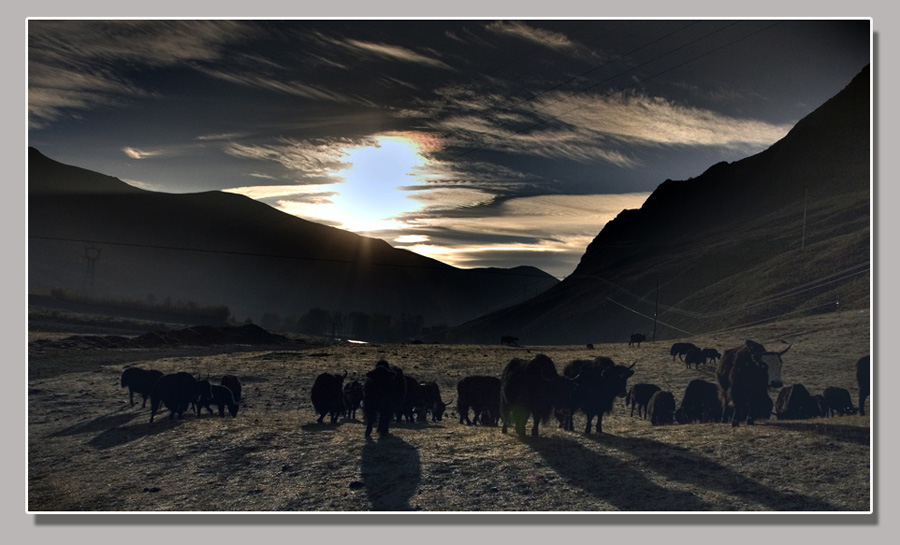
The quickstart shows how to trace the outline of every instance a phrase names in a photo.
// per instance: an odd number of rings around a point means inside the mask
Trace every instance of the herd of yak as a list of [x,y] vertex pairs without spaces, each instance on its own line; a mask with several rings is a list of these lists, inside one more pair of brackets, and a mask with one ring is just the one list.
[[[698,378],[688,383],[678,407],[674,394],[648,382],[626,387],[635,365],[617,365],[608,356],[570,361],[560,374],[551,358],[540,353],[529,360],[514,358],[504,368],[500,376],[472,375],[458,381],[456,401],[460,424],[501,426],[504,434],[511,425],[520,437],[525,437],[527,420],[532,419],[531,435],[537,437],[539,425],[554,415],[562,429],[573,431],[573,415],[580,410],[586,417],[585,433],[590,433],[596,416],[596,433],[602,433],[602,416],[612,410],[615,398],[625,398],[625,405],[655,425],[698,422],[730,422],[734,426],[774,415],[781,420],[864,413],[863,404],[869,395],[870,357],[865,355],[855,364],[859,393],[858,407],[853,407],[849,390],[830,386],[820,395],[811,395],[801,383],[784,388],[781,379],[782,356],[791,346],[781,351],[768,351],[760,344],[747,339],[744,344],[720,354],[714,349],[701,349],[690,343],[675,343],[670,351],[674,361],[677,356],[689,366],[718,361],[715,384]],[[314,381],[309,395],[320,424],[327,415],[333,424],[341,417],[356,420],[356,411],[362,409],[368,439],[376,425],[380,436],[388,435],[391,421],[425,422],[430,412],[432,421],[441,421],[448,403],[443,402],[437,383],[419,381],[383,359],[361,379],[344,384],[347,374],[321,373]],[[191,405],[199,416],[203,406],[211,413],[214,404],[222,417],[226,406],[233,418],[237,413],[242,389],[238,377],[225,375],[218,386],[185,372],[169,374],[129,366],[122,372],[121,387],[127,387],[132,406],[134,392],[143,395],[143,406],[151,399],[151,422],[162,404],[170,411],[170,418],[182,417]],[[769,394],[769,388],[782,388],[774,404]]]

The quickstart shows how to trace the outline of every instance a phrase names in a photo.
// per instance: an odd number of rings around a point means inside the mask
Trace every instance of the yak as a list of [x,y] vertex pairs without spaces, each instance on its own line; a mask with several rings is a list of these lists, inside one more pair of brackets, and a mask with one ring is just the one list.
[[[580,409],[586,416],[585,434],[590,434],[594,416],[597,416],[596,430],[597,434],[602,434],[602,420],[603,414],[610,412],[616,397],[625,397],[627,393],[627,381],[634,373],[633,369],[636,362],[629,367],[618,365],[607,366],[599,363],[599,357],[596,365],[586,366],[573,381],[576,387],[572,395],[570,404],[573,413]],[[567,429],[572,429],[570,425]]]
[[[785,352],[767,352],[762,345],[748,340],[745,345],[727,350],[718,364],[716,372],[723,409],[722,421],[726,421],[730,411],[732,426],[736,427],[743,419],[751,426],[756,418],[766,418],[770,415],[773,404],[768,392],[769,386],[778,387],[782,385],[780,375],[781,355]],[[773,373],[769,363],[777,364],[778,369]]]
[[[493,376],[477,375],[471,375],[460,380],[457,385],[457,409],[460,424],[464,423],[468,425],[479,424],[496,426],[499,420],[499,415],[501,384],[501,379]],[[470,408],[474,413],[474,420],[469,420],[469,412]]]
[[[581,359],[577,359],[572,361],[566,365],[562,375],[573,380],[581,374],[584,369],[598,367],[596,368],[603,369],[615,366],[613,360],[605,356],[598,356],[591,360]],[[555,409],[556,417],[560,427],[569,431],[574,431],[573,416],[578,407],[569,406],[567,407],[559,407]]]
[[630,335],[630,340],[627,346],[631,347],[636,344],[639,348],[641,342],[647,341],[645,334],[635,333]]
[[686,367],[690,370],[692,363],[697,370],[699,370],[699,366],[706,363],[706,358],[701,349],[697,348],[694,348],[689,350],[684,356],[684,362],[686,363]]
[[402,369],[392,365],[384,360],[379,360],[373,369],[366,374],[366,379],[363,385],[363,410],[366,423],[365,438],[371,437],[372,430],[377,421],[377,430],[380,437],[386,437],[389,433],[390,422],[396,411],[403,403],[406,396],[406,382]]
[[432,422],[442,421],[443,415],[448,404],[443,402],[441,398],[440,389],[436,382],[424,382],[420,383],[424,409],[423,415],[427,417],[427,413],[431,412]]
[[863,416],[865,415],[864,406],[866,398],[868,398],[870,394],[870,371],[871,367],[870,356],[866,355],[858,360],[856,364],[856,374],[859,396],[859,414]]
[[143,400],[141,408],[145,408],[147,399],[150,395],[155,382],[165,374],[160,371],[152,369],[143,369],[136,367],[126,367],[121,374],[121,387],[127,387],[129,391],[129,399],[131,407],[135,405],[133,397],[134,393],[140,394]]
[[322,423],[326,415],[330,416],[331,424],[337,423],[338,415],[344,413],[343,394],[343,381],[347,375],[346,370],[343,375],[328,373],[322,373],[318,375],[313,384],[310,394],[315,413],[319,415],[316,423]]
[[853,407],[850,394],[848,390],[843,388],[829,386],[824,389],[823,394],[828,410],[828,416],[832,416],[836,413],[840,416],[844,416],[858,413],[858,409]]
[[224,375],[220,381],[220,385],[228,388],[231,392],[236,402],[240,402],[242,394],[242,386],[240,381],[237,376],[233,375]]
[[684,362],[684,357],[690,350],[695,349],[700,349],[692,343],[684,342],[674,343],[670,349],[670,353],[672,356],[673,362],[676,356]]
[[[215,385],[210,384],[208,380],[199,381],[199,387],[202,393],[196,405],[196,412],[199,417],[202,408],[206,408],[210,414],[214,414],[210,405],[217,405],[219,416],[224,418],[224,409],[227,407],[232,417],[236,417],[239,407],[238,403],[234,397],[233,393],[227,386]],[[207,386],[210,394],[206,396]]]
[[682,424],[694,422],[719,422],[722,417],[722,407],[718,392],[718,387],[714,384],[701,379],[694,379],[687,386],[680,405],[675,414],[676,421]]
[[530,415],[534,421],[531,431],[532,437],[537,437],[539,424],[548,418],[554,407],[568,407],[576,384],[569,378],[559,375],[552,360],[544,354],[539,354],[528,361],[517,358],[512,359],[504,368],[501,379],[500,412],[503,420],[502,432],[507,433],[508,426],[512,424],[520,437],[525,437],[525,426]]
[[403,401],[395,412],[395,418],[398,423],[402,421],[405,416],[406,422],[423,422],[426,420],[425,413],[425,399],[422,385],[418,380],[409,375],[405,375],[404,379],[406,383],[406,394]]
[[775,403],[775,414],[777,419],[805,419],[826,416],[820,412],[820,404],[808,391],[802,384],[797,383],[791,386],[782,388]]
[[174,419],[176,413],[180,419],[191,403],[197,404],[202,397],[212,397],[208,381],[199,381],[187,371],[164,375],[157,380],[151,391],[151,413],[150,422],[152,422],[162,403],[170,412],[170,419]]
[[625,397],[625,404],[626,408],[630,407],[631,411],[630,416],[633,416],[636,407],[640,417],[646,419],[648,414],[648,409],[649,401],[655,393],[662,389],[658,386],[646,383],[639,383],[634,385],[628,391]]
[[648,404],[648,411],[652,426],[671,424],[675,422],[676,403],[674,396],[671,392],[660,390],[653,394]]
[[716,363],[722,356],[716,349],[712,348],[705,348],[701,350],[701,352],[704,358],[704,363],[713,362],[711,363]]
[[359,380],[353,380],[343,386],[343,394],[342,398],[345,412],[345,418],[356,420],[356,412],[360,407],[363,397],[363,387]]

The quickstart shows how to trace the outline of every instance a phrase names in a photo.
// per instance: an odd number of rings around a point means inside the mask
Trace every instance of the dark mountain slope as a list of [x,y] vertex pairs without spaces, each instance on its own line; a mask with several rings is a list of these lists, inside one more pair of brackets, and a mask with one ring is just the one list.
[[799,311],[820,312],[843,308],[869,308],[870,190],[870,74],[867,66],[845,89],[801,121],[783,139],[761,153],[733,163],[717,163],[695,179],[662,182],[639,210],[625,210],[606,225],[586,250],[577,269],[559,285],[532,300],[453,329],[450,339],[467,342],[494,342],[499,334],[517,335],[526,343],[625,342],[632,331],[652,334],[657,281],[659,285],[659,321],[656,338],[670,338],[719,329]]
[[[296,218],[243,196],[219,192],[168,194],[140,190],[111,177],[59,163],[29,149],[29,291],[36,292],[57,288],[92,293],[95,297],[143,300],[151,293],[156,300],[191,301],[199,305],[228,305],[239,319],[275,312],[282,316],[301,315],[314,307],[343,312],[421,315],[428,323],[457,323],[533,295],[559,282],[536,268],[462,270],[407,251],[393,248],[385,242]],[[92,290],[86,246],[99,247],[99,258],[95,261]]]

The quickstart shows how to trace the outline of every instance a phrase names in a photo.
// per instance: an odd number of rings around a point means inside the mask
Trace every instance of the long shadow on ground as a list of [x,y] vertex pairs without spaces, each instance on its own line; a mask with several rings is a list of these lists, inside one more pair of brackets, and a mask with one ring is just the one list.
[[[625,452],[639,459],[641,465],[671,481],[693,485],[742,498],[760,504],[773,511],[831,511],[839,509],[824,500],[793,493],[786,493],[762,484],[715,461],[699,455],[684,448],[649,439],[617,436],[604,434],[599,436],[593,436],[589,438],[606,447]],[[664,505],[650,496],[643,501],[658,505],[648,510],[663,509],[673,509],[671,505]],[[723,511],[723,505],[706,507]]]
[[125,426],[118,425],[108,428],[88,441],[87,444],[95,449],[102,450],[122,445],[137,440],[168,431],[182,424],[183,420],[177,418],[171,421],[167,416],[161,418],[157,417],[152,424],[146,421],[137,424]]
[[373,511],[392,511],[413,510],[409,502],[417,490],[421,480],[421,466],[420,457],[417,449],[396,436],[390,435],[377,441],[366,441],[362,448],[361,459],[361,473],[366,493]]
[[123,413],[117,410],[116,412],[100,416],[89,421],[76,424],[54,432],[47,435],[49,437],[58,437],[71,436],[108,430],[125,424],[142,414],[135,412]]
[[541,455],[548,464],[563,478],[573,485],[581,488],[599,500],[611,504],[614,509],[628,511],[705,511],[717,508],[688,492],[664,488],[648,479],[639,469],[620,459],[595,452],[574,440],[562,437],[540,437],[527,440],[528,445]]
[[825,435],[835,440],[865,445],[870,445],[870,428],[859,426],[791,421],[774,421],[766,423],[766,425],[796,431],[809,432],[821,435]]

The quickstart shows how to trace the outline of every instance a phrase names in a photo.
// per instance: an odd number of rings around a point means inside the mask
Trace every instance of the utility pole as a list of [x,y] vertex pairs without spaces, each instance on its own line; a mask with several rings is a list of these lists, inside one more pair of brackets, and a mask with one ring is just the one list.
[[801,240],[801,252],[803,252],[805,248],[805,233],[807,213],[808,193],[808,188],[806,188],[805,193],[804,205],[803,214],[802,233]]
[[659,286],[659,282],[657,279],[656,284],[656,297],[654,315],[654,324],[652,340],[655,341],[656,339],[657,322],[658,314]]
[[94,297],[95,291],[95,277],[96,263],[100,256],[101,250],[100,248],[92,246],[85,246],[85,257],[87,261],[87,267],[82,285],[82,293],[87,292],[87,296]]

